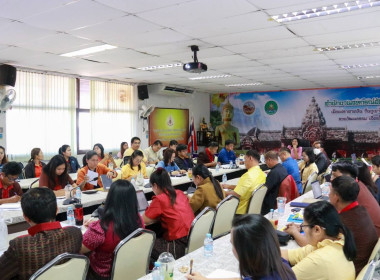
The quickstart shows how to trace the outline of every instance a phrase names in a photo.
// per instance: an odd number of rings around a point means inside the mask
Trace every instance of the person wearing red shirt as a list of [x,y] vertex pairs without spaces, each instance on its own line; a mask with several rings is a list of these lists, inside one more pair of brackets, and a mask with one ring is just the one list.
[[[55,155],[43,169],[39,181],[39,187],[47,187],[52,190],[53,190],[56,196],[61,196],[65,195],[64,190],[65,186],[69,184],[74,188],[77,188],[77,186],[71,178],[68,172],[68,168],[67,163],[65,159],[62,155]],[[81,184],[78,186],[81,188],[84,186],[85,182]]]
[[177,259],[184,256],[187,243],[187,236],[190,230],[191,224],[194,219],[194,215],[188,199],[181,190],[175,190],[171,183],[170,178],[166,170],[162,168],[159,168],[151,174],[150,183],[155,196],[153,197],[152,202],[143,215],[143,219],[146,225],[159,221],[164,232],[162,236],[157,237],[152,251],[151,258],[153,260],[157,260],[160,254],[168,251]]
[[197,164],[202,164],[209,168],[210,167],[215,167],[217,163],[218,162],[214,162],[214,156],[218,149],[218,143],[214,142],[211,142],[204,152],[200,152],[197,159]]
[[83,237],[83,242],[81,250],[82,255],[91,252],[89,256],[90,260],[90,268],[87,279],[109,279],[111,275],[115,247],[126,237],[136,229],[145,227],[142,218],[139,213],[136,192],[133,185],[128,180],[119,180],[112,183],[105,202],[103,214],[101,215],[100,220],[90,223],[88,228]]
[[25,178],[39,178],[42,171],[42,169],[46,164],[42,161],[44,158],[42,150],[39,148],[33,148],[31,151],[31,157],[28,163],[25,167]]
[[15,181],[21,173],[22,171],[21,167],[18,163],[14,162],[9,162],[4,165],[1,173],[0,174],[0,204],[10,203],[14,203],[18,202],[23,194],[22,190],[19,184]]

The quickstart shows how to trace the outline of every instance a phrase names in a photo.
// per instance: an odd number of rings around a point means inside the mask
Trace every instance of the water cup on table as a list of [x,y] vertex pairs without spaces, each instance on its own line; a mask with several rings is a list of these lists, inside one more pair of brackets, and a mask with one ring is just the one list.
[[286,199],[287,201],[286,197],[277,197],[277,207],[279,216],[283,216],[285,212]]
[[278,220],[278,213],[273,211],[275,210],[273,209],[271,209],[269,215],[269,220],[274,228],[275,229],[277,230],[278,222],[279,218]]

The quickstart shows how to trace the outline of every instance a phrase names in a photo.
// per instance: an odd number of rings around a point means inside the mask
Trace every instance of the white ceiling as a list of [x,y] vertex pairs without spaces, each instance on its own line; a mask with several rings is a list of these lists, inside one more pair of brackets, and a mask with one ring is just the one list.
[[[273,15],[341,3],[344,1],[321,0],[317,1],[305,0],[99,0],[0,0],[0,63],[6,63],[20,67],[141,84],[162,83],[186,87],[209,93],[222,92],[259,91],[330,87],[363,86],[380,84],[380,79],[356,79],[357,76],[380,75],[380,66],[367,68],[342,69],[340,65],[380,63],[380,47],[363,48],[319,53],[314,48],[360,43],[380,42],[380,7],[366,9],[340,14],[281,24],[267,19]],[[201,74],[193,74],[182,71],[182,67],[151,71],[138,70],[139,67],[192,61],[192,54],[189,45],[199,45],[198,60],[208,65],[209,71]],[[59,56],[60,54],[100,45],[105,43],[114,45],[119,48],[81,57],[70,58]],[[190,77],[229,74],[229,78],[199,80],[189,80]],[[236,83],[240,84],[260,82],[264,85],[237,88],[224,85]]]

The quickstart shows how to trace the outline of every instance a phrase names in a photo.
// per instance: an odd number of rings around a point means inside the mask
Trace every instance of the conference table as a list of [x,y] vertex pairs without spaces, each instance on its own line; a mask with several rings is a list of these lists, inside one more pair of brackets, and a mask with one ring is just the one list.
[[[20,203],[16,203],[12,204],[6,204],[0,205],[0,207],[3,211],[4,218],[6,219],[9,233],[13,233],[26,230],[29,226],[25,221],[22,212]],[[107,192],[100,190],[98,192],[91,194],[82,193],[82,203],[85,215],[92,213],[106,198]],[[242,165],[235,169],[221,168],[217,173],[215,169],[209,169],[214,176],[221,181],[222,174],[226,174],[228,178],[232,178],[238,176],[240,177],[242,173],[246,172],[246,166]],[[194,182],[186,175],[181,177],[171,177],[172,185],[176,188],[186,191]],[[57,198],[58,211],[57,220],[62,221],[66,220],[66,212],[69,205],[63,205],[64,198]],[[148,200],[154,195],[152,189],[148,185],[149,180],[145,178],[143,186],[137,186],[136,189],[143,190]],[[31,179],[25,179],[20,181],[29,180]],[[36,178],[32,179],[36,180]]]
[[[212,278],[221,278],[234,277],[239,278],[239,266],[237,261],[232,252],[232,246],[230,242],[230,234],[229,234],[218,239],[214,240],[213,249],[213,257],[205,257],[203,251],[203,247],[196,250],[175,261],[174,270],[174,279],[185,280],[186,273],[180,272],[180,268],[185,267],[189,268],[190,260],[193,259],[193,271],[199,272],[204,276]],[[295,207],[290,207],[290,202],[288,202],[285,208],[285,212],[283,216],[279,218],[278,229],[281,229],[287,225],[289,216],[292,214],[291,209]],[[310,191],[305,194],[292,201],[302,202],[313,198],[313,193]],[[295,249],[299,247],[294,240],[290,240],[286,246],[281,246],[281,249]],[[151,273],[145,276],[138,279],[140,280],[148,280],[152,279]],[[235,185],[238,181],[237,179],[227,180],[227,184]]]

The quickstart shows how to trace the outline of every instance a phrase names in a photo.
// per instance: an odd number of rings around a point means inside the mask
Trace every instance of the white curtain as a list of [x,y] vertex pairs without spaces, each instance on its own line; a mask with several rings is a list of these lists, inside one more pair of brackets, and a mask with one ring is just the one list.
[[24,160],[30,158],[30,152],[32,148],[37,147],[41,148],[46,157],[49,158],[57,153],[60,146],[64,144],[68,144],[75,149],[75,108],[76,82],[75,78],[66,77],[21,71],[17,71],[17,81],[15,87],[17,94],[16,100],[13,104],[12,109],[7,111],[6,124],[6,133],[7,153],[10,159],[17,160]]
[[96,143],[101,143],[104,147],[106,151],[116,151],[120,149],[120,143],[124,141],[130,142],[131,137],[135,136],[137,119],[137,100],[135,87],[128,85],[118,83],[98,81],[91,81],[91,141],[93,146]]

